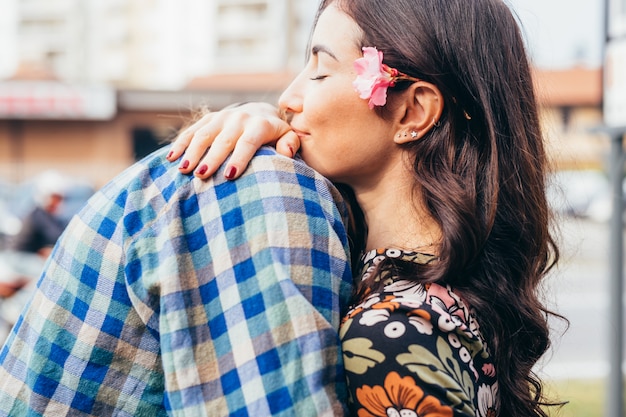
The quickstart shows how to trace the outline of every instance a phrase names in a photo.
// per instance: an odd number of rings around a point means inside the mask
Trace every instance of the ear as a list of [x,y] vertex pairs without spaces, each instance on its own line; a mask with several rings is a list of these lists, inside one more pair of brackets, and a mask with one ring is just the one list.
[[410,86],[406,92],[404,106],[402,106],[404,112],[399,121],[394,139],[395,143],[402,144],[417,140],[424,136],[427,133],[438,123],[444,108],[443,96],[439,89],[433,84],[425,81],[417,81]]

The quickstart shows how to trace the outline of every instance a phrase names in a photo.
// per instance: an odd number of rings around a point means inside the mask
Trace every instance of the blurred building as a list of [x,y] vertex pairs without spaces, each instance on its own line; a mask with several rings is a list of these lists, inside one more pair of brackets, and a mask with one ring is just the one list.
[[601,171],[605,169],[610,145],[605,136],[594,132],[603,125],[602,100],[603,82],[602,68],[577,67],[561,70],[545,70],[535,69],[533,76],[535,81],[537,98],[540,105],[541,117],[549,152],[556,168],[573,170],[592,169]]
[[209,74],[232,72],[274,72],[297,69],[304,61],[304,49],[316,8],[316,3],[309,0],[22,0],[0,0],[0,55],[0,78],[11,78],[21,66],[37,67],[50,73],[61,81],[85,84],[109,84],[119,88],[164,89],[180,89],[192,79]]
[[[274,101],[304,63],[305,48],[318,2],[307,0],[0,0],[0,162],[0,181],[23,182],[49,168],[87,180],[98,187],[135,161],[160,146],[194,116],[194,112],[201,106],[217,109],[234,102],[258,100]],[[602,123],[601,68],[575,68],[565,71],[536,71],[535,76],[543,123],[549,142],[549,149],[556,167],[573,168],[601,167],[607,150],[606,141],[589,131]]]
[[23,182],[44,169],[57,169],[72,175],[79,175],[99,186],[130,164],[159,146],[194,115],[194,110],[202,106],[218,108],[237,101],[274,100],[304,63],[305,48],[316,9],[315,2],[307,0],[0,0],[0,151],[0,179],[12,182]]

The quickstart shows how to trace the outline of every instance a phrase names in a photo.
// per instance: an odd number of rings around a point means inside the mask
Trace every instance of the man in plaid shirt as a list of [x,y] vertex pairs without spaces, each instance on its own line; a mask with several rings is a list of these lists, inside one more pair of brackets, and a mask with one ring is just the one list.
[[270,147],[261,149],[242,178],[227,182],[220,171],[210,182],[179,174],[177,164],[166,162],[166,147],[129,168],[92,197],[66,229],[47,264],[35,294],[18,321],[0,355],[0,416],[267,416],[343,415],[345,390],[337,329],[351,290],[348,241],[342,220],[343,208],[340,195],[330,183],[301,162],[278,156]]

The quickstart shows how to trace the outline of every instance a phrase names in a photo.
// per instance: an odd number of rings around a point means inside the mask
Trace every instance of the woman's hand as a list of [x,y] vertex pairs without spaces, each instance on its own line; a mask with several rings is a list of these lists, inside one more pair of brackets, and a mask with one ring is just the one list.
[[185,153],[179,168],[182,173],[189,173],[193,171],[197,177],[205,179],[214,174],[232,151],[232,155],[225,170],[226,179],[234,179],[241,175],[257,150],[264,144],[275,144],[278,153],[292,158],[300,145],[299,138],[291,129],[288,123],[281,118],[276,107],[266,103],[247,103],[239,106],[227,108],[217,112],[211,112],[207,114],[188,128],[179,133],[172,145],[168,160],[173,161]]

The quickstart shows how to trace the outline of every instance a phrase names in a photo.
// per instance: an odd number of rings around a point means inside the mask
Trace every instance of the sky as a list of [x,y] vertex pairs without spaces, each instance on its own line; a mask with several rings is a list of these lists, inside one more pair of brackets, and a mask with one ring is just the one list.
[[580,64],[593,67],[599,67],[602,63],[602,49],[605,38],[604,31],[604,0],[507,0],[519,17],[527,40],[530,53],[536,66],[549,69],[567,68]]

